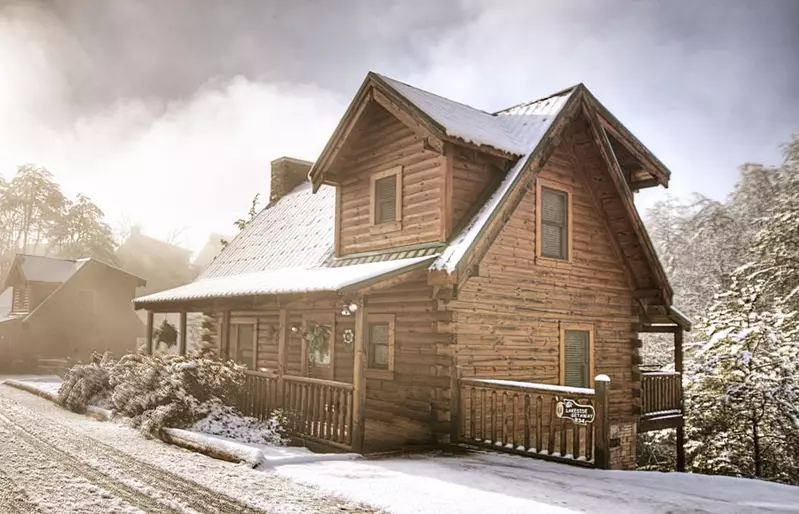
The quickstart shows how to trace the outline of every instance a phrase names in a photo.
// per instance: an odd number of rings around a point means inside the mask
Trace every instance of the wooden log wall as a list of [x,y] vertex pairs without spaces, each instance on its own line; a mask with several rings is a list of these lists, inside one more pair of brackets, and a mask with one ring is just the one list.
[[368,299],[368,315],[395,314],[395,366],[393,378],[372,378],[367,369],[366,410],[366,449],[394,448],[411,444],[427,444],[449,432],[450,402],[450,369],[452,361],[447,351],[439,352],[439,348],[449,346],[449,335],[436,332],[437,324],[450,319],[450,312],[437,310],[437,303],[431,300],[431,291],[423,281],[396,286],[386,293],[370,295]]
[[[368,107],[336,162],[334,172],[342,180],[337,207],[337,220],[339,236],[339,254],[343,255],[440,240],[441,224],[442,158],[437,152],[425,148],[424,139],[410,129],[378,104],[374,103]],[[402,165],[402,227],[398,230],[386,231],[384,226],[373,226],[371,220],[371,174]]]
[[568,148],[561,142],[540,174],[542,178],[570,186],[573,190],[573,262],[552,263],[535,259],[535,187],[528,191],[479,264],[478,275],[470,278],[459,291],[457,300],[448,302],[447,308],[454,310],[452,331],[457,335],[456,357],[465,377],[517,379],[557,385],[559,379],[559,323],[593,324],[595,337],[595,373],[609,374],[613,384],[610,396],[611,417],[634,416],[632,349],[633,323],[637,320],[631,288],[622,262],[614,252],[610,235],[602,219],[605,213],[595,207],[587,189],[592,186],[577,171]]

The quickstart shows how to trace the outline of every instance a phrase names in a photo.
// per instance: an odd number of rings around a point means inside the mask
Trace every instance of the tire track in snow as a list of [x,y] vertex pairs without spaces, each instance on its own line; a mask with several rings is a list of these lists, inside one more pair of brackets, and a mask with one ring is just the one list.
[[31,503],[25,491],[21,488],[0,468],[0,512],[11,514],[31,514],[40,512],[38,508],[35,504]]
[[0,415],[0,419],[11,416],[10,422],[18,427],[25,426],[24,430],[37,439],[51,438],[53,434],[59,434],[60,445],[70,447],[70,454],[103,457],[103,465],[118,468],[120,475],[135,477],[135,481],[159,492],[166,492],[179,503],[199,512],[226,514],[262,514],[262,510],[253,508],[235,499],[195,482],[170,473],[161,468],[139,460],[128,454],[111,446],[43,417],[18,404],[15,409],[5,409],[5,414]]
[[51,443],[20,426],[4,415],[0,413],[0,425],[8,432],[21,439],[40,453],[78,473],[82,477],[94,484],[112,493],[132,505],[147,513],[164,514],[179,512],[157,501],[149,496],[87,464],[55,446]]

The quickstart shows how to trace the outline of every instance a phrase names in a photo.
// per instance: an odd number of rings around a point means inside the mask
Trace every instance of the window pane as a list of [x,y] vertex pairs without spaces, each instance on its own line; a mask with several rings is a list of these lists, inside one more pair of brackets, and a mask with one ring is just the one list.
[[567,211],[566,204],[566,193],[542,187],[541,192],[541,211],[542,221],[548,221],[553,223],[562,224],[566,223],[566,215]]
[[380,179],[375,182],[375,223],[379,223],[396,221],[396,214],[397,210],[396,201],[397,175],[394,175]]
[[564,259],[565,258],[563,233],[564,231],[563,227],[542,223],[541,226],[541,256]]
[[389,359],[389,324],[369,324],[369,367],[380,369],[388,369]]
[[314,366],[325,366],[330,364],[330,347],[332,343],[333,334],[331,325],[321,325],[324,327],[326,336],[324,340],[319,340],[317,349],[311,349],[309,346],[309,359]]
[[589,347],[590,343],[590,335],[588,331],[566,330],[564,336],[564,385],[574,387],[589,387],[590,383],[590,372],[589,365],[590,351]]

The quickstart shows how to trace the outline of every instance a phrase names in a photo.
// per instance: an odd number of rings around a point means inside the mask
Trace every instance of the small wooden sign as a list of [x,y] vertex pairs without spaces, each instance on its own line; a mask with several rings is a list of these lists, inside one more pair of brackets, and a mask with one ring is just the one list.
[[577,401],[569,399],[563,399],[556,404],[556,414],[558,418],[562,418],[571,419],[576,425],[586,425],[594,422],[595,416],[595,410],[593,406],[580,404]]

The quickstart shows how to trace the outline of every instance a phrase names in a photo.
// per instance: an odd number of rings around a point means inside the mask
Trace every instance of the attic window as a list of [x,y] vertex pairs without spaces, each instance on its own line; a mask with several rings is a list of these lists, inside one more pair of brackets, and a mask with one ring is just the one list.
[[549,259],[566,260],[571,260],[571,191],[564,187],[539,180],[537,186],[537,231],[536,244],[537,256]]
[[562,325],[560,332],[560,385],[572,387],[592,387],[593,377],[593,360],[594,351],[593,328],[587,325]]
[[371,178],[371,220],[373,225],[392,224],[398,224],[402,218],[402,167],[398,166],[393,168],[373,174]]

